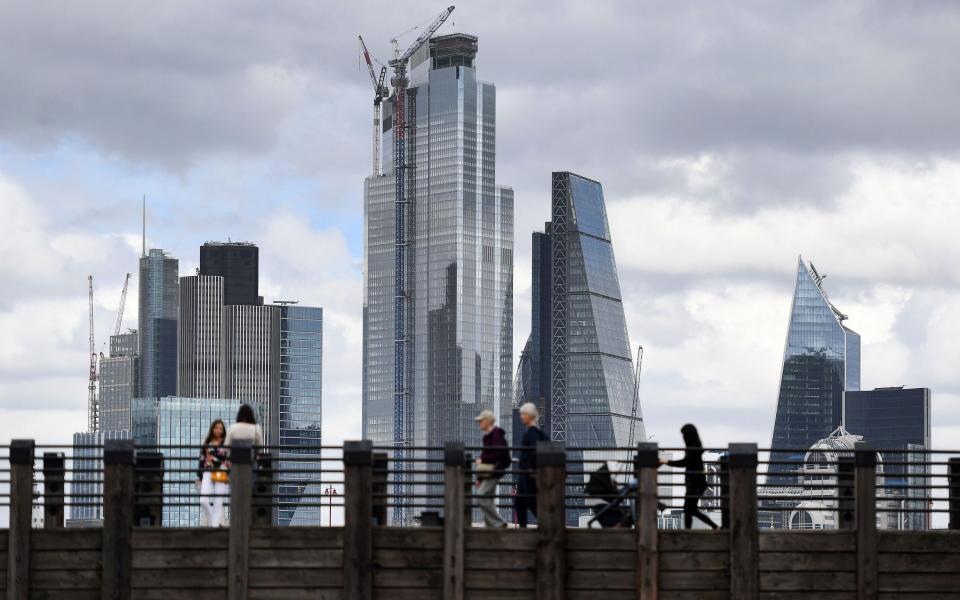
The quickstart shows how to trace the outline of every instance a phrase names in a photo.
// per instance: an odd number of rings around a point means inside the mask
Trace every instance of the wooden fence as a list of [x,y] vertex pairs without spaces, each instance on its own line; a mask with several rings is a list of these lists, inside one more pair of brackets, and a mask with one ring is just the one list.
[[463,484],[464,454],[462,446],[449,445],[445,452],[445,519],[442,527],[397,528],[374,525],[372,447],[366,442],[347,442],[344,451],[346,510],[344,527],[274,527],[258,525],[251,511],[251,452],[234,451],[231,492],[232,519],[229,529],[134,528],[134,449],[123,442],[108,445],[104,453],[104,526],[96,529],[64,529],[62,513],[39,530],[31,530],[33,445],[19,442],[11,448],[10,530],[0,530],[0,586],[8,600],[49,599],[272,599],[527,599],[802,600],[923,598],[929,600],[960,598],[960,531],[877,532],[874,515],[874,466],[868,459],[857,465],[855,528],[831,531],[758,531],[756,515],[756,446],[731,444],[729,458],[730,528],[717,531],[656,530],[656,445],[640,445],[637,457],[639,525],[636,529],[571,529],[564,526],[565,459],[562,447],[547,443],[538,446],[539,526],[535,529],[488,530],[469,527]]

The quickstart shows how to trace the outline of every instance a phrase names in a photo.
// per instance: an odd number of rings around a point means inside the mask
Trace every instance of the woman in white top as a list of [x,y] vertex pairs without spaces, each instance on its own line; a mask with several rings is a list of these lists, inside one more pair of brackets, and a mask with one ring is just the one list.
[[224,445],[230,447],[240,441],[249,441],[255,447],[264,445],[263,433],[260,426],[256,424],[256,418],[253,410],[251,406],[247,404],[242,404],[238,411],[235,423],[228,428]]

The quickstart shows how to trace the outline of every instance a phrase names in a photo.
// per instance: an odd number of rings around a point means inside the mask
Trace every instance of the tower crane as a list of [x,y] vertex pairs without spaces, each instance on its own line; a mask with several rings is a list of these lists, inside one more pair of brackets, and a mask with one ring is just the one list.
[[124,281],[114,330],[114,335],[119,335],[120,332],[127,294],[129,281],[131,277],[131,273],[127,273]]
[[92,433],[99,431],[99,405],[96,390],[98,377],[97,368],[97,360],[98,356],[95,349],[94,324],[94,303],[93,276],[89,274],[88,279],[89,328],[89,368],[88,391],[88,430]]
[[628,444],[628,447],[633,448],[634,444],[637,416],[639,409],[639,390],[640,380],[644,350],[643,346],[639,344],[638,349],[637,368],[635,376],[634,389],[634,395],[631,413],[631,417]]
[[[396,38],[390,42],[394,45],[394,58],[388,62],[393,71],[391,82],[393,89],[393,110],[395,197],[395,270],[394,411],[394,459],[402,468],[405,442],[405,405],[406,399],[405,372],[406,367],[405,354],[406,285],[405,280],[406,256],[406,219],[405,214],[407,202],[405,188],[407,174],[405,136],[407,127],[405,102],[409,81],[407,75],[409,60],[429,39],[451,15],[455,7],[451,5],[437,16],[422,34],[401,55]],[[401,504],[404,487],[403,469],[398,467],[394,482],[394,494],[398,501],[395,505],[393,516],[396,523],[402,523],[404,519],[404,510]]]
[[378,79],[373,64],[373,60],[364,42],[362,36],[358,36],[363,55],[365,60],[369,76],[374,87],[373,110],[373,176],[381,175],[380,151],[381,145],[381,101],[389,97],[389,91],[385,83],[387,67],[382,65]]

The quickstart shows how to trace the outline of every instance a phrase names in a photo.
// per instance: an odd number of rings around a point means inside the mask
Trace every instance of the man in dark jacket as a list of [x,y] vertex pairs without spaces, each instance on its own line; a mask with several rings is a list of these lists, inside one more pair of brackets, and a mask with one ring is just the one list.
[[507,526],[496,509],[494,495],[500,478],[504,475],[504,471],[510,467],[511,459],[503,429],[497,426],[494,413],[490,410],[483,410],[475,419],[483,433],[482,443],[483,447],[480,457],[477,461],[477,488],[478,504],[483,514],[486,527],[503,528]]
[[522,437],[517,468],[518,472],[515,505],[518,526],[522,528],[528,527],[528,512],[536,516],[537,508],[536,500],[537,488],[535,475],[536,465],[536,446],[539,441],[546,441],[550,438],[537,426],[539,415],[536,405],[528,402],[521,406],[519,410],[520,420],[526,429]]

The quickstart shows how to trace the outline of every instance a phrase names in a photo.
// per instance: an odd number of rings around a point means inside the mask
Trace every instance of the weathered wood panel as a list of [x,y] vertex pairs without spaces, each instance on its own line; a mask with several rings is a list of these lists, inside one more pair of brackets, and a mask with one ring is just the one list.
[[856,536],[854,531],[846,530],[825,530],[823,531],[762,531],[759,536],[759,547],[761,553],[782,551],[789,552],[856,552]]
[[843,553],[784,552],[761,552],[759,556],[759,571],[833,571],[856,572],[856,556],[853,552]]
[[927,553],[943,553],[960,552],[960,531],[938,530],[936,531],[904,531],[900,532],[888,531],[878,531],[878,553],[908,553],[912,552]]
[[99,596],[102,585],[102,555],[100,549],[102,542],[101,530],[50,530],[33,530],[31,536],[30,571],[30,598],[60,598],[67,599]]
[[689,571],[693,570],[712,571],[725,571],[729,569],[729,552],[666,552],[660,554],[660,571]]
[[248,595],[249,600],[343,600],[343,589],[312,589],[308,588],[300,589],[258,589],[254,588],[249,590]]
[[310,588],[332,588],[341,589],[343,584],[343,576],[342,569],[302,569],[252,568],[249,573],[251,588],[295,589]]
[[[427,528],[374,527],[373,532],[373,548],[411,550],[409,549],[426,550],[430,549],[443,550],[443,528]],[[466,538],[469,543],[470,536]]]
[[[471,528],[466,530],[465,543],[465,550],[516,550],[535,551],[537,546],[536,529],[491,529]],[[437,539],[442,543],[442,538]],[[442,531],[438,529],[434,531]]]
[[960,546],[958,546],[953,554],[939,553],[913,553],[891,554],[882,553],[878,555],[879,561],[879,566],[881,573],[895,573],[899,572],[918,573],[960,573]]
[[[159,529],[155,528],[146,529],[134,528],[132,536],[132,542],[135,550],[158,549],[184,550],[193,549],[228,550],[228,530],[224,528]],[[276,530],[280,532],[285,530]]]
[[716,552],[729,552],[729,533],[722,530],[715,531],[705,530],[664,530],[659,532],[659,552],[679,552],[683,551]]
[[826,571],[791,572],[785,571],[760,572],[760,583],[762,591],[787,591],[810,592],[830,591],[837,592],[851,592],[856,590],[857,576],[855,572]]
[[32,530],[31,544],[32,550],[68,551],[75,550],[92,550],[99,551],[102,546],[102,534],[100,528],[94,529]]
[[493,569],[503,571],[534,570],[536,566],[535,552],[528,551],[499,550],[493,548],[486,550],[471,550],[466,555],[466,569],[487,570]]
[[934,574],[926,573],[881,573],[879,579],[879,589],[884,592],[925,592],[942,599],[944,592],[956,593],[960,592],[960,572],[942,572]]
[[567,564],[569,569],[584,570],[623,571],[635,571],[637,562],[637,551],[572,550],[568,548],[567,555]]
[[729,593],[730,580],[728,571],[701,571],[692,570],[688,571],[660,571],[658,579],[660,590],[669,591],[681,590],[690,591],[716,592],[727,594]]
[[88,589],[86,590],[31,590],[29,596],[30,600],[102,600],[102,592],[98,589]]
[[[566,542],[568,550],[592,550],[615,551],[636,551],[637,543],[635,532],[628,529],[612,529],[568,529]],[[521,530],[514,530],[520,534]]]

